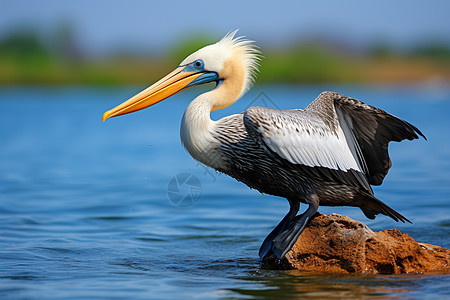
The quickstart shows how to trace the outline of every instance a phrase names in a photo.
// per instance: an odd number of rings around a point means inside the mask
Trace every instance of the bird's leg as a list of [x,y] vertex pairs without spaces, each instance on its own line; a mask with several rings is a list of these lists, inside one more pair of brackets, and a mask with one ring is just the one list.
[[282,220],[265,239],[263,243],[260,248],[259,253],[260,258],[263,259],[264,257],[272,248],[274,238],[276,238],[292,221],[298,212],[300,205],[298,201],[293,201],[289,200],[290,206],[290,210]]
[[308,201],[309,206],[307,210],[302,214],[294,218],[290,225],[277,236],[273,240],[273,245],[272,249],[278,258],[279,259],[283,258],[288,251],[290,250],[297,240],[299,236],[304,229],[306,225],[311,218],[317,211],[319,204],[319,199],[316,195],[312,195],[310,201]]

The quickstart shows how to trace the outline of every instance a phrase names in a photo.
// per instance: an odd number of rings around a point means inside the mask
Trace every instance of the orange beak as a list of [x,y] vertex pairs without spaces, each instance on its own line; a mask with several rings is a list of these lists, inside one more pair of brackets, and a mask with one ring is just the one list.
[[130,113],[147,108],[179,92],[189,87],[187,86],[200,76],[204,74],[203,72],[189,72],[183,71],[183,67],[178,67],[178,68],[154,84],[116,107],[104,113],[102,120],[105,121],[110,118]]

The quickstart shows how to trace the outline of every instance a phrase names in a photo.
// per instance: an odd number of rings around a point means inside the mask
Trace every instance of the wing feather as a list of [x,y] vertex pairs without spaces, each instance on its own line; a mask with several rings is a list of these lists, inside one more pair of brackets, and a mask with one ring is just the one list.
[[293,164],[300,164],[312,167],[324,167],[336,170],[346,171],[350,169],[361,171],[347,144],[344,133],[339,127],[331,129],[323,122],[319,118],[309,115],[304,111],[285,111],[276,109],[260,107],[251,107],[245,113],[244,118],[244,122],[251,125],[252,129],[259,135],[270,150],[276,153]]
[[314,176],[320,176],[330,182],[339,182],[362,188],[371,193],[372,191],[363,172],[348,145],[344,133],[340,127],[334,109],[332,113],[333,120],[324,120],[319,114],[305,110],[295,110],[287,111],[263,107],[251,107],[244,114],[244,123],[249,134],[260,144],[266,147],[269,152],[278,156],[294,165],[311,167]]
[[410,140],[417,139],[419,135],[426,139],[419,129],[411,124],[392,115],[378,108],[366,104],[358,100],[333,92],[323,92],[306,110],[314,111],[319,114],[324,108],[328,108],[334,106],[341,127],[347,140],[348,145],[354,157],[356,157],[359,168],[367,175],[370,184],[375,185],[380,185],[387,174],[391,166],[391,162],[388,151],[388,146],[389,142],[394,141],[399,142],[406,139]]

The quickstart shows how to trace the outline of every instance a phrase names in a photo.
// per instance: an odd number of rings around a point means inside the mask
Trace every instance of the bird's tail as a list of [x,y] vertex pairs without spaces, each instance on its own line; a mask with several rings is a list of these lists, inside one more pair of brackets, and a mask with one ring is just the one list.
[[360,207],[363,212],[367,218],[371,219],[375,219],[375,216],[380,213],[390,217],[394,220],[398,222],[399,221],[404,222],[402,223],[408,222],[412,224],[412,222],[402,215],[384,203],[378,199],[371,195],[366,194],[365,200],[364,207]]

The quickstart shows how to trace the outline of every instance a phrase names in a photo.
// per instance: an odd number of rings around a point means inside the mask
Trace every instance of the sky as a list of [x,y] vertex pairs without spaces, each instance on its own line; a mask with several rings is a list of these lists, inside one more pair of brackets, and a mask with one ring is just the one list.
[[72,25],[76,41],[89,53],[94,54],[113,53],[119,49],[132,49],[143,52],[165,51],[185,36],[200,32],[208,34],[218,39],[233,29],[240,29],[240,33],[266,46],[288,45],[303,39],[325,36],[329,38],[358,46],[370,46],[377,42],[386,42],[397,47],[408,47],[426,40],[440,40],[450,44],[450,1],[446,0],[417,1],[389,0],[366,1],[362,0],[311,0],[289,1],[282,0],[266,1],[204,1],[161,1],[130,0],[126,1],[86,0],[0,0],[0,39],[18,28],[31,27],[38,31],[44,36],[49,35],[63,24],[68,23]]

